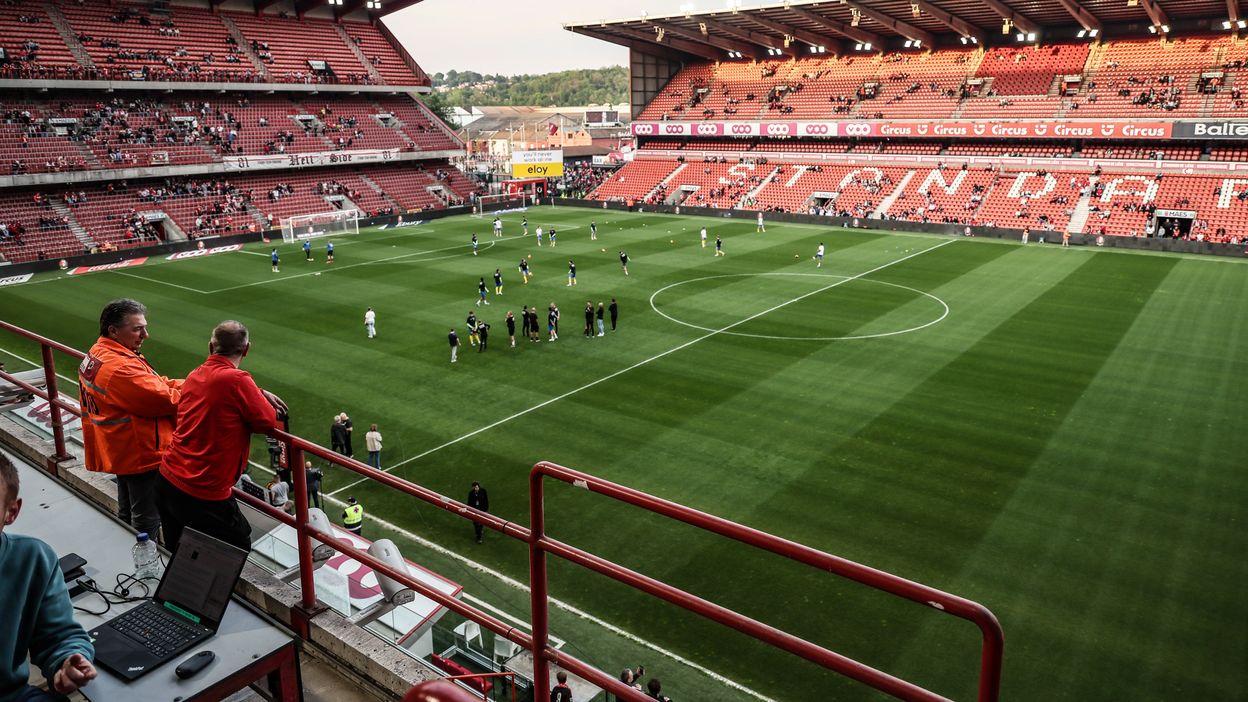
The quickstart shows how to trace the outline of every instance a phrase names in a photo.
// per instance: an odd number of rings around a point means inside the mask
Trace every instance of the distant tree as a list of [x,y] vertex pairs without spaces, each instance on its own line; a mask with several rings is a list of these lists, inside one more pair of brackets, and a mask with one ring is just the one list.
[[453,105],[459,104],[447,101],[447,96],[435,91],[418,97],[426,106],[443,121],[452,124],[453,114]]
[[[616,66],[599,69],[581,69],[538,75],[525,74],[509,77],[496,74],[483,76],[473,71],[460,72],[453,70],[445,73],[440,81],[435,75],[435,86],[449,88],[441,97],[447,105],[509,106],[535,105],[540,106],[601,104],[626,102],[628,98],[628,73],[626,67]],[[473,86],[489,81],[495,83],[483,89]]]

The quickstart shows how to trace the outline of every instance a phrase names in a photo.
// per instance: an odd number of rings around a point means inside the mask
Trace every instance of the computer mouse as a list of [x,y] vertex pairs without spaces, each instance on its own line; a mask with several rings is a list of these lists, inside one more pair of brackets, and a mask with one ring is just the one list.
[[215,658],[215,653],[212,651],[202,651],[187,659],[176,668],[175,675],[180,679],[187,679],[197,674],[210,664]]

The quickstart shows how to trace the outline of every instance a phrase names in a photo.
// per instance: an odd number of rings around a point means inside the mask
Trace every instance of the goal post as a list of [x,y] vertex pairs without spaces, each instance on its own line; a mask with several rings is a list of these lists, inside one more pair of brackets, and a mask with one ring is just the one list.
[[478,197],[475,207],[475,215],[480,216],[495,211],[505,209],[524,208],[532,204],[531,198],[522,192],[482,195]]
[[360,210],[350,209],[314,214],[296,215],[281,219],[283,242],[292,243],[306,239],[359,234]]

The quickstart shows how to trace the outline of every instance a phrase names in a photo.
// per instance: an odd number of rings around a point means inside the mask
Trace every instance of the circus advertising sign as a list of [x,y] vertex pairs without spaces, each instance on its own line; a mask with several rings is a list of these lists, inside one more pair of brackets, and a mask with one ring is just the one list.
[[[939,139],[1138,139],[1145,140],[1168,139],[1177,136],[1175,124],[1170,122],[1070,121],[958,121],[863,120],[855,121],[751,122],[681,122],[633,123],[632,132],[639,136],[708,136],[825,138],[829,137]],[[1206,134],[1218,131],[1206,125],[1201,127]],[[1224,126],[1222,131],[1235,131]]]

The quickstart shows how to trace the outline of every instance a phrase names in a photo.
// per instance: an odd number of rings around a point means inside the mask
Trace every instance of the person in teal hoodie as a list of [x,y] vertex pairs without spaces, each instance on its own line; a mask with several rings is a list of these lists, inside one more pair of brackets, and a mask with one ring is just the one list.
[[[84,629],[74,620],[72,605],[55,553],[48,545],[35,538],[4,533],[4,527],[12,525],[21,511],[18,471],[7,458],[0,454],[0,570],[5,575],[0,580],[0,600],[4,605],[0,612],[0,702],[56,702],[90,682],[97,674],[92,662],[94,649]],[[41,669],[53,692],[45,692],[28,684],[29,674],[27,656]]]

